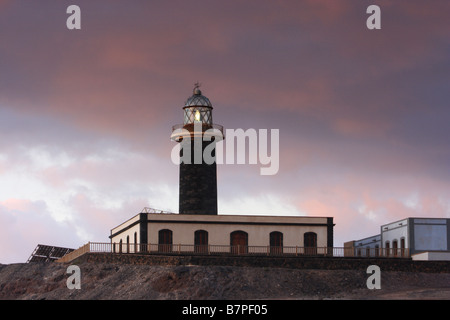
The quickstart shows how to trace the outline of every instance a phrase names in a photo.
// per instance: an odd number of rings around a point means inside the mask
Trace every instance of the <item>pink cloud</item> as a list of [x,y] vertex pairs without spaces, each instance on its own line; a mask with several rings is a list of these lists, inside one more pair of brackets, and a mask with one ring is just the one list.
[[[141,13],[136,19],[143,24],[132,23],[127,28],[114,25],[111,30],[98,27],[107,16],[99,16],[97,24],[89,27],[89,31],[74,41],[62,42],[68,48],[58,62],[48,61],[46,51],[55,45],[56,34],[39,47],[36,60],[42,62],[41,67],[31,64],[24,53],[20,56],[35,72],[46,75],[46,92],[50,93],[40,107],[24,108],[29,112],[40,110],[76,123],[86,129],[118,134],[131,140],[142,134],[136,129],[172,119],[166,112],[159,112],[159,108],[175,113],[175,106],[181,106],[188,93],[173,96],[197,80],[205,80],[218,103],[228,106],[238,101],[240,105],[257,110],[277,109],[295,111],[310,116],[345,117],[352,114],[356,123],[361,117],[354,113],[354,102],[343,101],[338,90],[340,83],[347,84],[346,91],[353,85],[372,75],[388,74],[404,63],[409,68],[430,53],[426,34],[435,33],[439,26],[427,24],[427,33],[420,32],[421,26],[397,23],[390,28],[390,32],[368,33],[364,25],[360,26],[346,22],[364,21],[365,13],[360,13],[346,1],[307,1],[301,2],[285,1],[281,2],[252,3],[235,13],[232,4],[222,4],[217,8],[201,6],[195,10],[210,27],[199,30],[184,12],[171,12],[169,20],[175,23],[166,23],[146,6],[142,10],[154,18],[144,21]],[[418,13],[414,5],[396,6],[382,3],[386,8],[386,24],[390,23],[390,14],[399,15],[403,20],[411,21]],[[389,112],[382,101],[377,100],[376,108]],[[340,72],[342,62],[349,65],[346,75]],[[352,128],[341,123],[337,129],[355,130],[355,123]],[[427,9],[433,17],[442,18],[434,9]],[[157,9],[163,11],[171,6],[165,5]],[[306,27],[308,38],[301,32]],[[321,67],[325,58],[327,67]],[[245,46],[246,41],[254,46]],[[216,16],[219,11],[225,15]],[[376,50],[377,58],[372,57]],[[364,68],[352,68],[359,65]],[[38,72],[45,68],[47,72]]]

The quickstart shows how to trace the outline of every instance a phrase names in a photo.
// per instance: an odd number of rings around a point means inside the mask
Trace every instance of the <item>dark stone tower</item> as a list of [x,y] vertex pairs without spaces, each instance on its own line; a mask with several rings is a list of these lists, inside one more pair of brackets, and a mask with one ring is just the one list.
[[181,148],[180,155],[181,160],[180,165],[179,194],[179,214],[202,214],[217,215],[218,211],[217,202],[217,175],[215,151],[215,143],[223,138],[223,127],[212,123],[212,105],[210,101],[207,97],[203,96],[197,83],[192,96],[188,98],[183,108],[184,112],[184,120],[183,124],[174,126],[172,132],[171,139],[179,143]]

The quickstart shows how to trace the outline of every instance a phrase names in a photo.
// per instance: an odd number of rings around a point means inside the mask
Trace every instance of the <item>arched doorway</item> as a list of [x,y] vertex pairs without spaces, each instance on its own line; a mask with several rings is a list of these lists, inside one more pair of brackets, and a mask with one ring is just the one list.
[[404,257],[405,255],[405,238],[401,238],[400,241],[400,248],[401,256]]
[[395,240],[393,240],[392,245],[393,256],[396,257],[398,253],[398,242],[395,238]]
[[230,234],[230,238],[231,252],[235,254],[244,254],[248,252],[248,235],[246,232],[242,231],[238,230],[240,231],[235,231]]
[[317,253],[317,234],[313,232],[306,232],[304,235],[304,244],[305,254],[310,255],[316,255]]
[[387,241],[385,243],[385,256],[389,257],[390,255],[390,243],[391,242]]
[[168,229],[163,229],[159,231],[158,236],[158,251],[161,252],[167,253],[172,252],[172,231]]
[[198,230],[194,232],[194,252],[197,253],[208,253],[208,232],[204,230]]
[[270,233],[270,254],[281,254],[283,250],[283,235],[282,233],[277,231],[274,231]]

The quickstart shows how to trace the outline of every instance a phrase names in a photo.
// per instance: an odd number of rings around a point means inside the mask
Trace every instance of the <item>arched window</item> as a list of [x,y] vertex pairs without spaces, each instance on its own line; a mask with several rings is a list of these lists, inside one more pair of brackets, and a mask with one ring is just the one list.
[[123,243],[122,239],[120,239],[119,244],[119,253],[122,253],[122,247]]
[[242,231],[238,230],[240,231],[235,231],[230,234],[230,238],[231,252],[235,254],[244,254],[248,252],[248,235],[246,232]]
[[199,253],[207,253],[208,251],[208,232],[204,230],[198,230],[194,232],[194,252]]
[[172,252],[172,231],[168,229],[163,229],[158,232],[158,251],[161,252]]
[[137,243],[137,232],[135,232],[134,235],[134,251],[136,254],[138,250],[137,249],[138,244]]
[[126,241],[126,253],[129,253],[130,251],[130,245],[129,236],[127,236]]
[[313,232],[308,232],[304,234],[304,240],[305,254],[312,255],[316,255],[317,253],[317,234]]
[[283,250],[283,235],[282,233],[277,231],[274,231],[270,233],[270,253],[273,254],[281,254]]

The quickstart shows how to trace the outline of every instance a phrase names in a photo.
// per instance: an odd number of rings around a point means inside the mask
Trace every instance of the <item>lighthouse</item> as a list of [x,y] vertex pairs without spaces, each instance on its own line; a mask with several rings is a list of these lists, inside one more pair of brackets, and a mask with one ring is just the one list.
[[172,129],[171,139],[180,144],[179,184],[179,214],[218,215],[217,194],[217,167],[215,159],[215,144],[223,138],[223,127],[213,123],[212,112],[213,108],[209,99],[203,95],[200,89],[200,85],[196,83],[193,90],[193,94],[186,101],[183,108],[184,119],[183,124],[174,125]]
[[[223,155],[215,152],[216,144],[223,139],[223,127],[214,123],[212,115],[213,106],[208,98],[202,94],[199,84],[196,84],[191,95],[186,101],[183,107],[183,123],[172,126],[171,139],[178,144],[172,150],[171,157],[179,166],[179,214],[174,214],[144,210],[130,219],[111,230],[110,238],[114,252],[153,252],[190,255],[195,254],[266,255],[329,255],[333,246],[333,217],[301,216],[283,216],[282,213],[273,216],[263,215],[218,214],[217,189],[217,164]],[[144,246],[131,246],[132,242]],[[230,141],[234,138],[230,135],[226,138]]]

